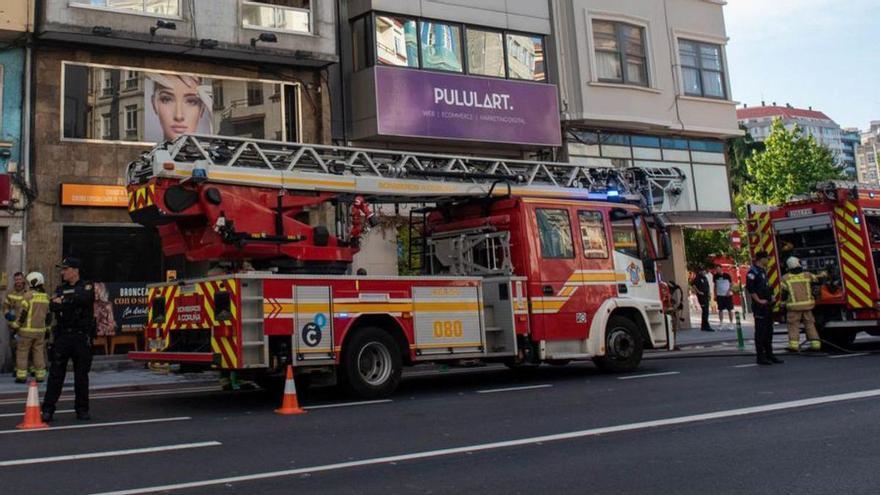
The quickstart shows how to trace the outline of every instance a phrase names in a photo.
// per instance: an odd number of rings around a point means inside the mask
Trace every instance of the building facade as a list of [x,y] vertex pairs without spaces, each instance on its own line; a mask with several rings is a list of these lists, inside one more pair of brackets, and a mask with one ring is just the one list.
[[[552,157],[561,144],[558,114],[558,94],[547,54],[552,42],[549,3],[541,1],[519,0],[487,0],[469,3],[453,0],[338,0],[340,27],[340,63],[334,76],[334,141],[362,147],[515,158]],[[397,232],[407,217],[406,209],[381,208],[383,216],[399,218],[383,229],[374,229],[355,261],[355,268],[367,268],[370,274],[397,274],[398,256],[405,251]]]
[[762,142],[768,137],[771,131],[771,126],[774,119],[781,119],[785,127],[790,130],[796,125],[802,129],[805,136],[811,136],[821,145],[827,148],[834,154],[839,165],[846,166],[846,156],[844,151],[843,134],[840,126],[832,119],[823,112],[815,110],[811,107],[806,109],[796,108],[790,105],[778,106],[775,102],[768,106],[762,102],[762,106],[754,107],[745,106],[737,110],[737,118],[740,124],[746,128],[755,141]]
[[868,130],[862,133],[860,137],[860,144],[856,150],[856,158],[859,182],[869,183],[876,185],[880,185],[880,156],[880,121],[872,121]]
[[[9,288],[13,274],[19,271],[26,272],[24,215],[32,198],[28,184],[28,170],[29,150],[27,145],[29,132],[29,113],[24,111],[29,94],[27,90],[27,68],[30,61],[30,50],[27,43],[33,26],[33,3],[26,0],[9,0],[0,3],[0,291],[4,292]],[[0,333],[0,370],[4,370],[11,365],[12,359],[9,350],[9,335],[4,326]]]
[[335,9],[331,3],[305,0],[273,1],[239,0],[162,0],[118,2],[83,0],[47,0],[38,4],[33,67],[34,117],[32,173],[39,196],[27,215],[28,265],[46,272],[51,286],[59,281],[54,265],[66,254],[83,258],[85,276],[107,286],[99,295],[110,298],[151,281],[163,280],[171,270],[182,276],[206,271],[205,266],[192,266],[180,257],[163,257],[157,233],[131,223],[125,187],[126,165],[155,144],[188,132],[321,143],[330,142],[330,107],[326,68],[337,61]]
[[848,179],[853,180],[858,180],[858,171],[856,159],[856,151],[860,144],[861,136],[860,130],[856,128],[844,128],[841,133],[842,147],[842,161],[845,173]]
[[671,260],[663,264],[664,277],[687,288],[688,282],[683,237],[684,228],[726,228],[737,223],[732,213],[725,140],[742,134],[737,125],[734,102],[731,94],[725,50],[727,38],[722,9],[724,2],[700,0],[655,0],[636,2],[623,2],[615,0],[551,0],[560,96],[565,155],[569,160],[601,166],[632,167],[667,170],[676,168],[685,178],[683,189],[672,194],[658,194],[656,209],[665,213],[671,227],[674,252]]

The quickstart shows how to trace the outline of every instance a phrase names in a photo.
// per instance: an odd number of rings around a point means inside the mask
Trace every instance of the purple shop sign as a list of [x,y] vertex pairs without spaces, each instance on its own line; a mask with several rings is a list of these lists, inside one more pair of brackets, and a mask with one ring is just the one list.
[[561,135],[556,86],[550,84],[446,74],[416,70],[376,66],[375,71],[378,135],[462,140],[543,146],[561,146]]

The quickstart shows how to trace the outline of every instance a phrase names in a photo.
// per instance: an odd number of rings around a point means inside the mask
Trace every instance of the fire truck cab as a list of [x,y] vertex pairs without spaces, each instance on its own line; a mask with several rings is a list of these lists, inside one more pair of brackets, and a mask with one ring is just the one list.
[[[674,340],[664,308],[656,262],[670,250],[662,219],[646,211],[633,187],[616,189],[627,177],[607,170],[589,175],[590,187],[551,178],[548,185],[535,181],[537,166],[573,180],[583,169],[567,164],[510,163],[503,173],[462,162],[461,170],[450,171],[448,157],[426,156],[408,178],[398,170],[377,180],[378,170],[341,169],[333,173],[278,173],[251,165],[234,168],[235,179],[229,179],[233,164],[213,157],[242,156],[250,148],[264,158],[274,152],[288,160],[304,153],[293,144],[231,140],[227,138],[187,136],[158,148],[130,169],[130,211],[136,221],[158,227],[166,253],[181,252],[193,260],[225,253],[242,269],[214,275],[149,285],[149,318],[145,330],[146,350],[128,355],[139,361],[175,363],[206,369],[235,371],[264,383],[279,377],[288,364],[317,381],[344,382],[358,396],[370,398],[389,396],[399,383],[403,366],[427,362],[485,361],[524,366],[592,359],[603,369],[626,372],[639,366],[644,348],[673,348]],[[411,222],[420,275],[393,277],[328,273],[351,259],[360,243],[350,234],[365,226],[365,200],[420,203]],[[338,215],[335,233],[307,224],[302,205],[317,205],[333,201]],[[242,268],[243,258],[261,263],[258,270]],[[283,263],[270,267],[267,253],[282,257]],[[428,161],[445,165],[440,171],[427,166]],[[232,147],[213,154],[211,146]],[[338,156],[340,148],[320,150]],[[303,190],[305,183],[321,191]],[[276,179],[282,187],[266,185]]]

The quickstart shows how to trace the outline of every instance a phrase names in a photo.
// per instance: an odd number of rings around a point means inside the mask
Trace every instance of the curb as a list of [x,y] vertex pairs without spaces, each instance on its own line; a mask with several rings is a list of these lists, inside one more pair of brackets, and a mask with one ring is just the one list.
[[[99,385],[90,387],[90,393],[94,393],[98,392],[103,393],[150,391],[166,390],[171,391],[179,389],[212,385],[216,385],[219,392],[220,388],[217,378],[208,380],[196,380],[184,382],[176,381],[173,382],[167,381],[155,383]],[[0,392],[0,399],[12,399],[19,398],[27,394],[27,386],[22,384],[23,388],[21,392]],[[62,396],[73,393],[73,384],[65,385],[62,390]],[[45,393],[45,382],[40,384],[40,393]]]

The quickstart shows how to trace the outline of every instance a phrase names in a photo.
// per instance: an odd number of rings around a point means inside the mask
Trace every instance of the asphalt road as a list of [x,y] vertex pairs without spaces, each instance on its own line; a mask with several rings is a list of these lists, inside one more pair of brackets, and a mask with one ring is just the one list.
[[[753,367],[754,357],[719,355],[646,360],[639,372],[626,375],[602,375],[590,364],[538,368],[521,374],[504,369],[463,369],[408,377],[391,401],[355,404],[334,390],[313,391],[303,402],[313,408],[304,416],[278,416],[272,412],[279,399],[259,391],[227,393],[192,390],[175,393],[139,392],[94,395],[92,423],[75,422],[72,413],[59,413],[52,429],[20,433],[15,428],[22,401],[0,401],[0,490],[1,494],[172,493],[176,494],[405,493],[661,493],[694,494],[719,493],[876,494],[880,488],[880,376],[880,346],[872,343],[861,348],[866,354],[812,357],[787,355],[785,365]],[[60,410],[72,409],[72,401],[60,402]]]

